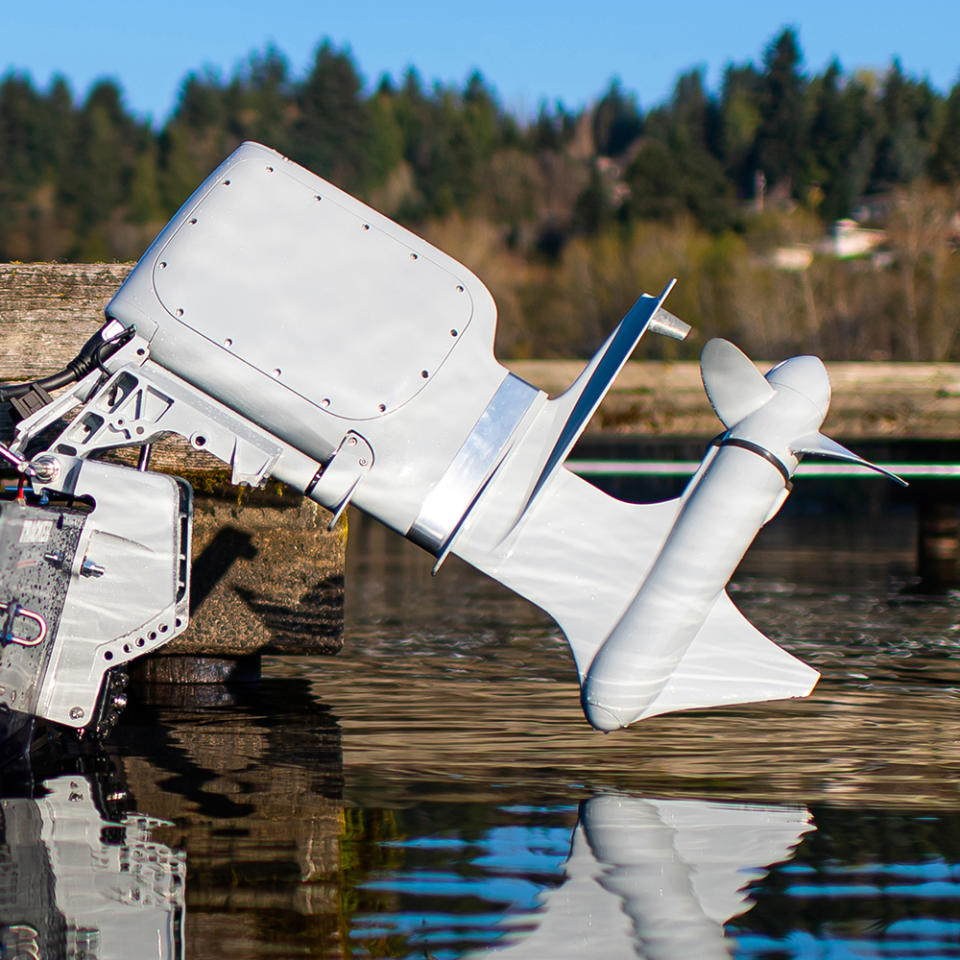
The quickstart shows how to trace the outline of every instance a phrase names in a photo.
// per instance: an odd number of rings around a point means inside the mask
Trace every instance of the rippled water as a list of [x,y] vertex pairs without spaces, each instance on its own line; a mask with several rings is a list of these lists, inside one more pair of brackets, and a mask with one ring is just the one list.
[[[925,597],[912,590],[914,524],[910,513],[893,511],[863,523],[836,516],[786,515],[764,532],[735,579],[730,593],[751,620],[824,674],[812,697],[802,700],[660,717],[608,736],[593,732],[581,715],[572,661],[554,626],[539,612],[453,560],[432,580],[428,557],[375,525],[353,518],[349,551],[346,648],[336,659],[271,659],[260,687],[221,705],[148,707],[127,711],[109,750],[97,756],[62,756],[34,774],[51,792],[46,808],[31,784],[4,790],[3,884],[31,882],[68,919],[63,864],[93,863],[84,890],[97,889],[108,904],[95,957],[110,956],[107,928],[136,920],[116,905],[150,901],[157,909],[136,915],[152,952],[136,953],[128,931],[124,957],[155,956],[158,942],[191,958],[382,957],[691,957],[960,957],[960,671],[956,657],[960,596]],[[4,908],[0,956],[33,956],[26,947],[41,914]],[[63,810],[87,822],[92,852],[78,858]],[[164,823],[130,821],[133,810]],[[28,838],[46,838],[31,855]]]

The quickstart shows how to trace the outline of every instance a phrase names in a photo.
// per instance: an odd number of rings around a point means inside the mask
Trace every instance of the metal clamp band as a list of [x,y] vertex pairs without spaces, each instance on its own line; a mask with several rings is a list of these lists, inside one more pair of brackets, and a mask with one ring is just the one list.
[[540,391],[513,374],[508,374],[505,378],[452,461],[422,504],[420,512],[407,534],[408,538],[436,556],[440,555],[473,504],[476,497],[500,461],[514,431]]
[[792,481],[790,472],[781,460],[764,447],[745,439],[724,436],[718,441],[713,441],[719,446],[733,446],[747,450],[763,458],[777,469],[782,474],[787,489],[792,489]]

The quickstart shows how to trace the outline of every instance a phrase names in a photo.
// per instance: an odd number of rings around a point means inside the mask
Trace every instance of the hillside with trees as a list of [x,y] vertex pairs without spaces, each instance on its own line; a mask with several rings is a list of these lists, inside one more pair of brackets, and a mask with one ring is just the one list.
[[[657,291],[674,275],[680,279],[669,306],[705,336],[727,335],[754,355],[775,358],[799,350],[832,359],[960,360],[960,81],[946,94],[905,73],[895,59],[884,73],[846,73],[836,61],[819,75],[806,72],[797,34],[789,28],[770,41],[761,62],[727,66],[719,91],[708,90],[701,70],[680,74],[668,102],[645,107],[616,81],[587,109],[545,103],[532,119],[512,115],[478,73],[459,88],[425,84],[414,70],[368,90],[349,53],[322,43],[306,76],[293,76],[283,54],[273,49],[254,55],[229,78],[199,72],[185,78],[175,111],[158,130],[131,114],[116,83],[101,81],[79,103],[61,78],[42,91],[23,75],[8,74],[0,83],[0,260],[134,260],[200,181],[239,143],[249,138],[268,144],[408,226],[468,265],[492,289],[499,306],[498,352],[505,357],[579,356],[592,352],[642,290]],[[840,256],[828,243],[834,223],[851,217],[881,240],[868,256]],[[653,338],[641,346],[648,356],[695,356],[700,343],[678,345]],[[777,251],[800,251],[789,267]]]

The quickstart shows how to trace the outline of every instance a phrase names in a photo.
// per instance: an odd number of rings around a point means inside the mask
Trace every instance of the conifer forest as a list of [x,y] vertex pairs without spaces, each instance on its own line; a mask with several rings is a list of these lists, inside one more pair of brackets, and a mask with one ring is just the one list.
[[407,226],[467,265],[491,288],[499,308],[497,353],[504,358],[580,356],[592,353],[641,291],[657,292],[674,276],[679,279],[668,306],[699,331],[692,344],[648,338],[639,356],[693,359],[706,336],[726,335],[753,356],[773,359],[808,351],[835,360],[960,361],[960,81],[943,93],[904,71],[895,58],[884,71],[846,71],[835,61],[818,75],[807,71],[796,32],[788,28],[770,40],[759,63],[729,64],[717,90],[708,89],[701,69],[680,72],[668,101],[649,105],[616,81],[582,110],[545,102],[532,117],[508,111],[482,76],[474,73],[461,87],[425,84],[415,71],[368,86],[349,53],[322,42],[306,74],[294,77],[283,54],[274,48],[252,55],[229,77],[200,72],[185,77],[175,109],[159,128],[131,113],[116,82],[100,81],[80,101],[62,78],[39,90],[28,76],[12,73],[0,79],[0,261],[134,261],[197,185],[238,143],[251,138],[273,147]]

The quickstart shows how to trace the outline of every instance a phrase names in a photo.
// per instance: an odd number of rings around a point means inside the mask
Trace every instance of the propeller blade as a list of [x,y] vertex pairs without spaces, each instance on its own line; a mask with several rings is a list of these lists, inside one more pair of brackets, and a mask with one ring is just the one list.
[[748,357],[730,342],[716,337],[707,342],[701,354],[701,376],[705,390],[716,414],[726,427],[730,428],[769,401],[774,394],[774,390]]

